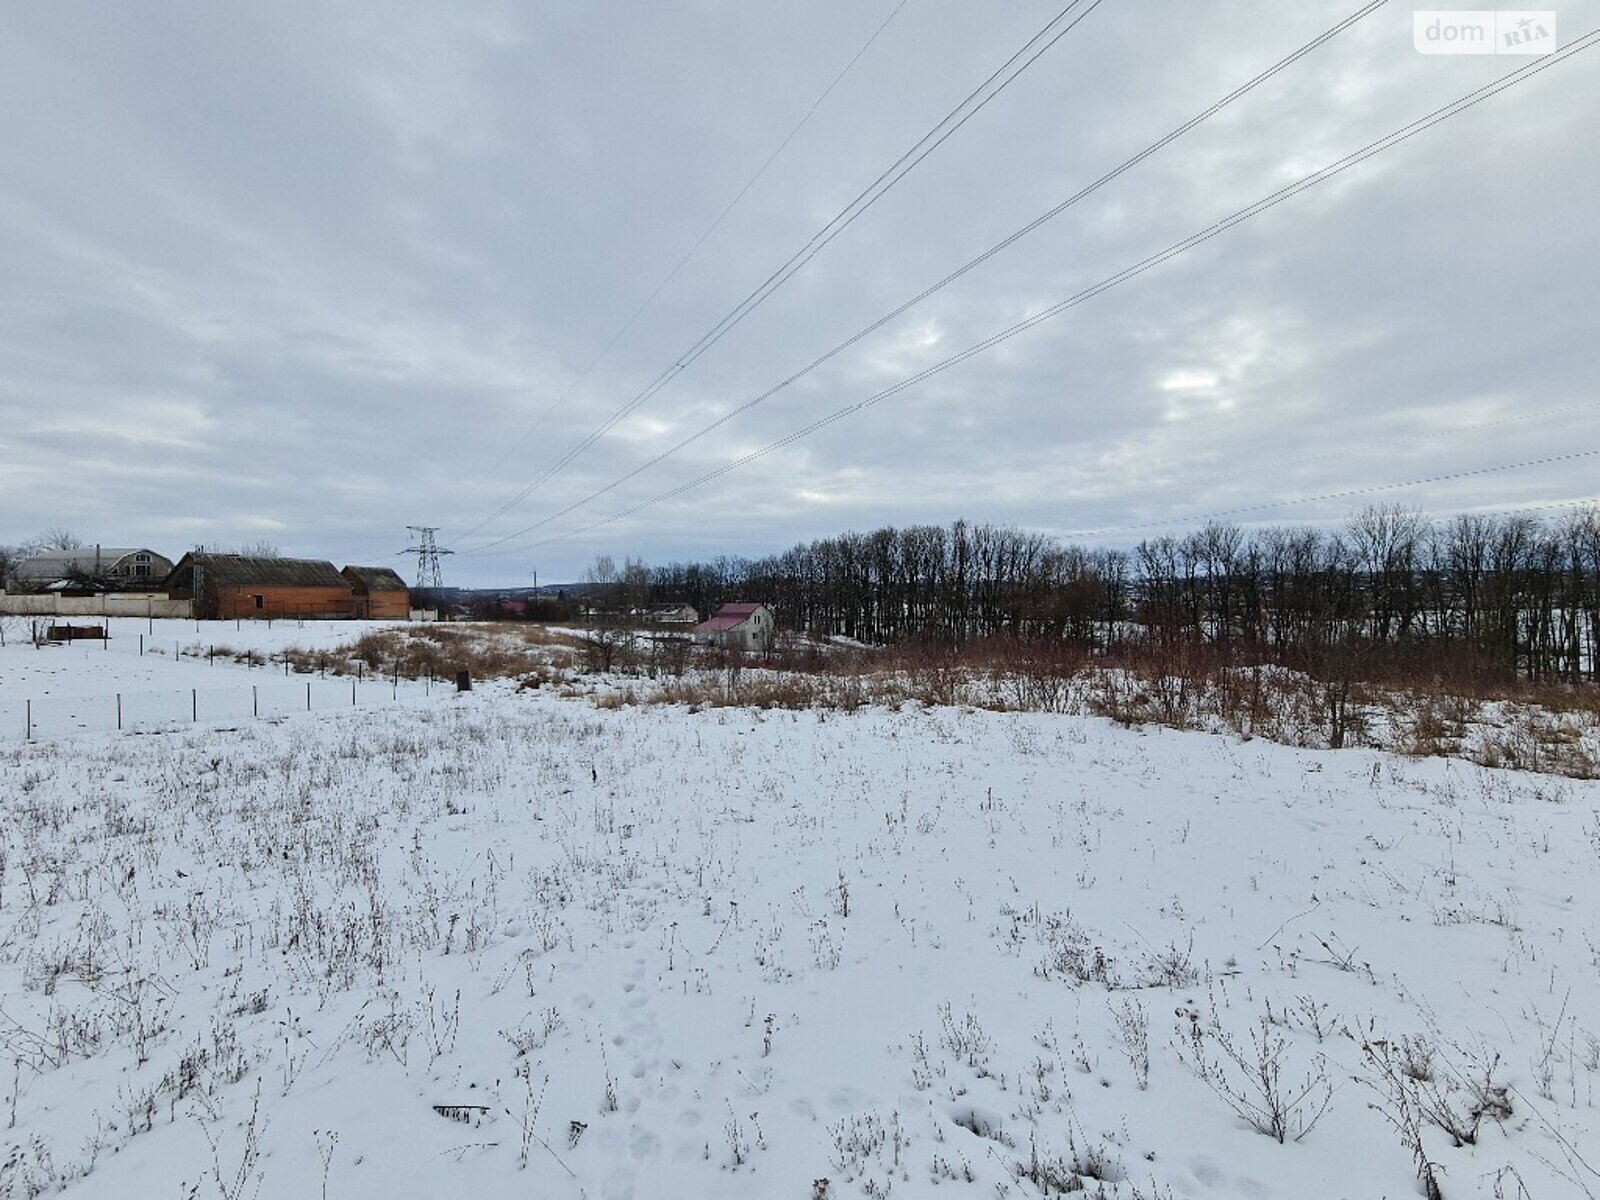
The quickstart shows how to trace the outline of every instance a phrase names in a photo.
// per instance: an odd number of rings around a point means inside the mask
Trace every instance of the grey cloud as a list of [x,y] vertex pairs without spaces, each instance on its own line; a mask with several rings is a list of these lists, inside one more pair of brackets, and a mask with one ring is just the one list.
[[[350,560],[398,551],[408,522],[470,527],[638,391],[1048,17],[1052,5],[912,0],[770,171],[602,363],[514,454],[507,455],[756,168],[892,5],[566,3],[167,5],[159,13],[87,1],[16,9],[0,37],[0,104],[23,117],[0,129],[0,541],[63,523],[101,541],[241,540],[265,530],[288,548]],[[769,549],[844,528],[969,516],[1064,531],[1123,526],[1556,454],[1594,439],[1591,273],[1597,254],[1591,140],[1600,80],[1583,57],[990,353],[714,483],[580,538],[449,563],[460,581],[572,576],[598,550],[653,558]],[[483,536],[526,526],[623,474],[936,279],[1356,7],[1355,3],[1169,5],[1110,0],[700,362]],[[1410,10],[1391,7],[1348,32],[1228,112],[759,409],[529,540],[580,526],[689,480],[1018,320],[1518,64],[1519,59],[1425,59],[1410,48]],[[1590,495],[1593,463],[1581,460],[1391,494],[1427,509],[1511,506]],[[1337,519],[1356,501],[1263,510],[1260,519]],[[1600,20],[1594,0],[1559,10],[1565,38]]]

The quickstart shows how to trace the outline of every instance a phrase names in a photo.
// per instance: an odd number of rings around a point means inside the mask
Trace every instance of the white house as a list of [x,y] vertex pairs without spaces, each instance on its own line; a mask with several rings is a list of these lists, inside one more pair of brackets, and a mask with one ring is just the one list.
[[14,566],[13,579],[22,591],[105,590],[156,590],[173,567],[171,560],[147,548],[89,546],[66,550],[46,550],[19,561]]
[[771,647],[775,633],[775,620],[771,611],[765,605],[753,603],[723,604],[712,617],[696,626],[693,632],[696,643],[745,650],[765,650]]

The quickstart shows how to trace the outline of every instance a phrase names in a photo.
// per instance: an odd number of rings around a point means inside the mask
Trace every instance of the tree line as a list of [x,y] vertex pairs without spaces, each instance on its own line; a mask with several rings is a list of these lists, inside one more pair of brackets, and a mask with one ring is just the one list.
[[986,524],[919,525],[823,538],[760,559],[727,557],[647,568],[633,561],[617,574],[635,600],[688,602],[705,613],[728,601],[760,601],[775,609],[781,628],[878,644],[923,640],[955,644],[995,637],[1063,640],[1100,654],[1137,647],[1173,650],[1198,647],[1316,670],[1338,657],[1348,672],[1351,660],[1424,669],[1464,668],[1506,677],[1573,681],[1600,677],[1600,509],[1586,508],[1554,522],[1523,515],[1463,515],[1437,522],[1396,507],[1373,507],[1334,530],[1305,526],[1251,528],[1215,522],[1189,534],[1146,539],[1131,549],[1088,548],[1015,527]]

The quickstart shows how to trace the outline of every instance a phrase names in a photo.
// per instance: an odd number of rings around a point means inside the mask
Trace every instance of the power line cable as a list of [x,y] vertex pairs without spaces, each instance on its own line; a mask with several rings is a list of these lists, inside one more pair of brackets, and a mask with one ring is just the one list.
[[1597,399],[1507,416],[1491,420],[1447,427],[1424,433],[1363,443],[1327,453],[1286,460],[1277,460],[1254,468],[1232,469],[1226,472],[1196,479],[1186,478],[1159,485],[1141,487],[1137,490],[1087,497],[1097,503],[1133,494],[1146,495],[1186,488],[1197,488],[1267,473],[1280,473],[1291,469],[1376,450],[1427,441],[1594,408],[1600,405]]
[[678,486],[611,515],[564,533],[505,550],[472,549],[464,553],[510,553],[592,531],[704,485],[910,388],[1134,278],[1305,191],[1524,81],[1590,48],[1600,39],[1600,28],[1587,33],[1560,50],[1519,67],[1317,171],[1303,177],[1151,256],[1045,309],[858,402],[843,407],[779,439]]
[[[712,348],[823,249],[1004,90],[1105,0],[1073,0],[1058,14],[867,187],[813,235],[809,241],[632,398],[550,464],[508,501],[458,536],[465,539],[521,503]],[[1072,15],[1082,5],[1083,11]]]
[[1473,509],[1461,509],[1419,514],[1425,518],[1436,521],[1455,516],[1508,516],[1534,512],[1592,508],[1600,516],[1600,496],[1590,496],[1570,500],[1543,502],[1491,510]]
[[567,386],[535,419],[531,426],[506,449],[468,492],[467,500],[487,478],[510,458],[577,389],[693,258],[754,186],[759,182],[905,6],[909,0],[899,0],[884,19],[816,98],[804,114],[726,204],[690,247]]
[[[1589,400],[1489,420],[1447,427],[1424,433],[1363,443],[1337,451],[1280,461],[1249,469],[1231,469],[1225,473],[1193,479],[1176,480],[1168,484],[1142,487],[1136,490],[1091,497],[1097,504],[1122,496],[1137,494],[1142,496],[1184,488],[1194,488],[1229,482],[1270,472],[1277,473],[1373,450],[1414,444],[1600,407],[1600,400]],[[396,552],[376,551],[369,558],[406,557],[411,551]],[[1174,526],[1185,523],[1189,518],[1179,518],[1170,523]]]
[[[1519,515],[1523,513],[1592,508],[1600,515],[1600,495],[1559,501],[1544,501],[1522,505],[1487,509],[1483,508],[1452,508],[1441,510],[1423,511],[1417,510],[1416,515],[1426,520],[1437,522],[1457,516],[1472,516],[1493,517]],[[1306,518],[1299,522],[1300,526],[1314,526],[1345,522],[1350,519],[1348,515],[1320,518]],[[1067,538],[1075,535],[1068,533],[1056,536]],[[1176,522],[1171,528],[1176,528],[1183,522]]]
[[1462,470],[1394,483],[1374,485],[1294,498],[1276,500],[1176,518],[1092,529],[1068,530],[1060,536],[1071,538],[1089,537],[1213,521],[1241,514],[1380,493],[1412,487],[1477,477],[1530,467],[1590,458],[1600,454],[1600,449],[1591,449],[1500,465]]
[[820,355],[772,387],[714,419],[700,429],[606,485],[538,521],[476,547],[479,552],[547,526],[639,476],[782,391],[1062,213],[1139,164],[1386,3],[1388,0],[1375,0],[1260,73],[1206,109],[961,266]]

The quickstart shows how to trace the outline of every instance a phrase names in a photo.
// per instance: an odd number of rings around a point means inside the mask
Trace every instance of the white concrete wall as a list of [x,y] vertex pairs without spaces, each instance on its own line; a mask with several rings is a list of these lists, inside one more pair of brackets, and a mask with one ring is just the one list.
[[64,597],[51,594],[14,594],[0,593],[0,615],[66,616],[74,617],[99,616],[178,618],[186,619],[192,617],[192,602],[188,600],[174,600],[162,595],[152,595],[139,593],[109,594],[87,597]]

